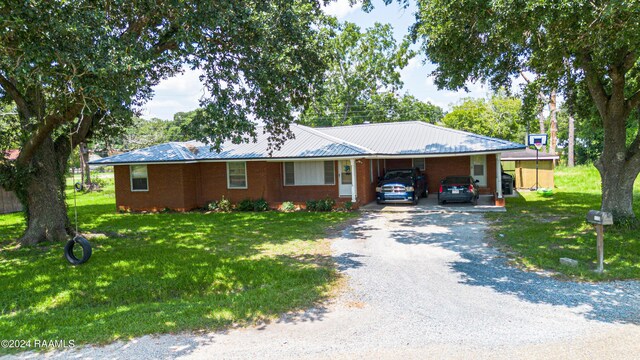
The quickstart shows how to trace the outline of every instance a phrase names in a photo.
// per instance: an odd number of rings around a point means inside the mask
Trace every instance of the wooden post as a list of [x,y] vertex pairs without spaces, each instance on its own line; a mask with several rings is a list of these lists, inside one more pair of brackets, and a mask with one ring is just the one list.
[[598,224],[596,225],[595,225],[597,236],[597,247],[598,267],[596,271],[596,272],[601,273],[603,272],[603,255],[604,251],[603,236],[604,228],[603,230],[603,225]]

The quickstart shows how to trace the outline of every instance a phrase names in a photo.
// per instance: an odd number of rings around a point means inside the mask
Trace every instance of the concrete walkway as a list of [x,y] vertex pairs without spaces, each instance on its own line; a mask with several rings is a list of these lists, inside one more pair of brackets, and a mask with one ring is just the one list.
[[413,213],[442,212],[467,212],[472,213],[495,212],[506,212],[506,207],[496,206],[492,195],[481,195],[478,200],[478,204],[474,205],[470,203],[447,203],[439,206],[437,199],[437,194],[429,194],[428,198],[420,198],[418,205],[404,204],[378,204],[374,202],[364,205],[360,209],[365,212],[409,212]]

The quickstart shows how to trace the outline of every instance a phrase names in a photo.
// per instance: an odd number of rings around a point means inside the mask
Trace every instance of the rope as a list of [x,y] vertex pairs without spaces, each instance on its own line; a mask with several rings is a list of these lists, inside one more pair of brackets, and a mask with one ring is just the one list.
[[[75,168],[72,167],[72,184],[74,195],[74,206],[75,228],[75,234],[74,239],[76,235],[77,237],[78,231],[78,222],[77,201],[77,191],[75,185]],[[73,152],[73,142],[72,135],[73,137],[72,127],[70,129],[70,151]]]

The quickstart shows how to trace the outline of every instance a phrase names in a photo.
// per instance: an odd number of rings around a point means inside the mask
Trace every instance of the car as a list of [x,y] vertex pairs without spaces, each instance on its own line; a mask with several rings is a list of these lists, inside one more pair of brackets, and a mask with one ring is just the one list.
[[470,202],[475,205],[477,203],[479,196],[478,186],[479,180],[475,180],[472,176],[448,176],[441,180],[438,195],[438,204],[443,204],[447,202]]
[[380,177],[376,189],[376,201],[378,204],[385,203],[408,203],[417,204],[420,197],[427,197],[428,193],[426,176],[421,173],[419,169],[398,169],[388,170],[383,177]]

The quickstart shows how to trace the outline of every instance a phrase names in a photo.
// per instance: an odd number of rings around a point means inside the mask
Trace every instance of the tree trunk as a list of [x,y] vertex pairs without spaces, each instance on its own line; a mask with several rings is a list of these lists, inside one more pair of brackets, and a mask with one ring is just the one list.
[[602,181],[602,199],[601,206],[602,210],[613,214],[615,220],[634,219],[635,215],[633,211],[633,185],[640,172],[640,158],[634,147],[628,149],[625,142],[626,132],[625,120],[629,114],[614,108],[603,120],[603,124],[605,132],[603,151],[601,156],[594,164],[600,173]]
[[45,241],[65,241],[72,232],[68,218],[64,190],[64,174],[68,155],[56,153],[56,149],[50,136],[38,147],[30,163],[32,171],[25,182],[18,184],[16,190],[25,206],[27,221],[27,229],[20,240],[22,244],[30,245]]
[[549,129],[550,135],[549,137],[550,139],[549,154],[556,154],[557,142],[557,116],[556,91],[552,89],[549,99],[550,121]]
[[80,163],[82,168],[83,177],[82,178],[82,182],[87,189],[91,189],[91,179],[89,163],[89,152],[85,142],[79,144]]
[[602,180],[602,201],[601,206],[603,211],[610,212],[614,215],[614,220],[620,220],[626,218],[636,218],[633,209],[633,186],[640,169],[632,169],[627,166],[605,165],[603,168],[602,161],[602,157],[597,166],[600,172]]
[[575,158],[574,160],[575,152],[575,120],[573,115],[570,111],[568,121],[568,158],[567,167],[574,167],[575,163]]

